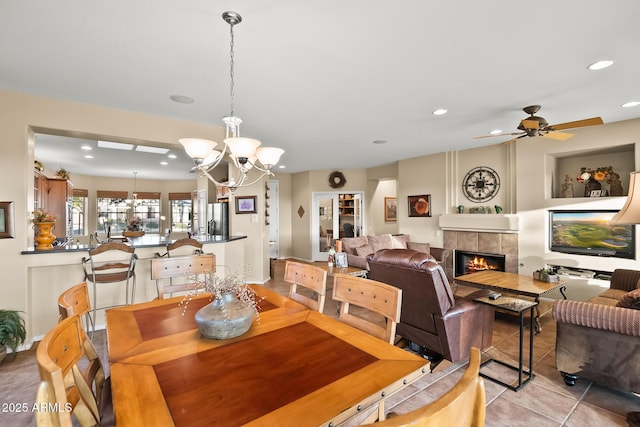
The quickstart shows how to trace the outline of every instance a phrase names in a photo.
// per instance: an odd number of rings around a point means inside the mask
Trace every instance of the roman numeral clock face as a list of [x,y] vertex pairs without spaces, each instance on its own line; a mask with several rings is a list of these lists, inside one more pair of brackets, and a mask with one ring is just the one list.
[[498,174],[492,169],[488,167],[477,167],[470,170],[465,176],[463,180],[463,192],[468,199],[475,202],[485,202],[492,199],[497,195],[500,185],[500,180]]

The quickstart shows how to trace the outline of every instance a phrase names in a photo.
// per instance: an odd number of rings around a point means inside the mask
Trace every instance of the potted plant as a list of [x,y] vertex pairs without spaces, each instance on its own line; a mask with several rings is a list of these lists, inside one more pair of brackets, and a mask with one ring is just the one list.
[[11,349],[15,356],[19,345],[23,344],[26,338],[26,331],[24,319],[20,315],[18,311],[10,310],[0,310],[0,363],[6,355],[6,348]]

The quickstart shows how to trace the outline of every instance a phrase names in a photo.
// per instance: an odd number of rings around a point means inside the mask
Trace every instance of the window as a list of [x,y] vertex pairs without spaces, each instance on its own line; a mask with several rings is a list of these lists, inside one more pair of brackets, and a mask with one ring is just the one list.
[[85,226],[86,222],[86,209],[88,198],[88,190],[84,189],[73,189],[72,210],[72,217],[73,235],[76,236],[86,235],[87,231]]
[[147,233],[155,234],[159,233],[160,225],[160,193],[154,192],[136,192],[136,199],[127,199],[128,193],[116,191],[98,191],[98,222],[97,229],[102,232],[111,231],[111,233],[118,233],[129,229],[135,231],[143,231]]
[[191,230],[192,208],[192,204],[191,193],[169,193],[169,200],[171,204],[171,214],[170,218],[171,224],[171,230],[174,232],[187,232]]

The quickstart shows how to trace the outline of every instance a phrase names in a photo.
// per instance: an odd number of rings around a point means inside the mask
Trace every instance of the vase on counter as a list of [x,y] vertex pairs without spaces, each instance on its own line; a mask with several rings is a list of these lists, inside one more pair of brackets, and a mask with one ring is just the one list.
[[55,225],[55,222],[39,222],[33,224],[36,231],[35,241],[37,250],[50,250],[54,248],[52,244],[55,240],[56,236],[51,232]]
[[200,309],[195,315],[195,321],[199,330],[204,337],[214,339],[227,339],[236,337],[242,335],[248,331],[251,326],[255,315],[255,311],[253,307],[240,301],[234,292],[227,292],[216,296],[214,300],[209,304]]

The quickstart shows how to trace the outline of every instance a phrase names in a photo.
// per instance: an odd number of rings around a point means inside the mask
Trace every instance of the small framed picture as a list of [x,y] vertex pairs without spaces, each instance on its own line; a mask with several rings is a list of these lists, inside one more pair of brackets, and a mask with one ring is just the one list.
[[0,238],[14,238],[14,220],[13,218],[14,202],[0,202]]
[[397,201],[396,197],[384,197],[384,222],[397,222]]
[[252,214],[257,213],[257,196],[236,196],[235,198],[236,214]]
[[590,197],[601,197],[602,195],[602,190],[592,190],[590,193]]
[[348,267],[347,254],[344,252],[337,252],[335,255],[335,264],[337,268],[344,268]]
[[408,207],[409,217],[431,217],[431,210],[430,195],[417,195],[415,196],[408,196]]

